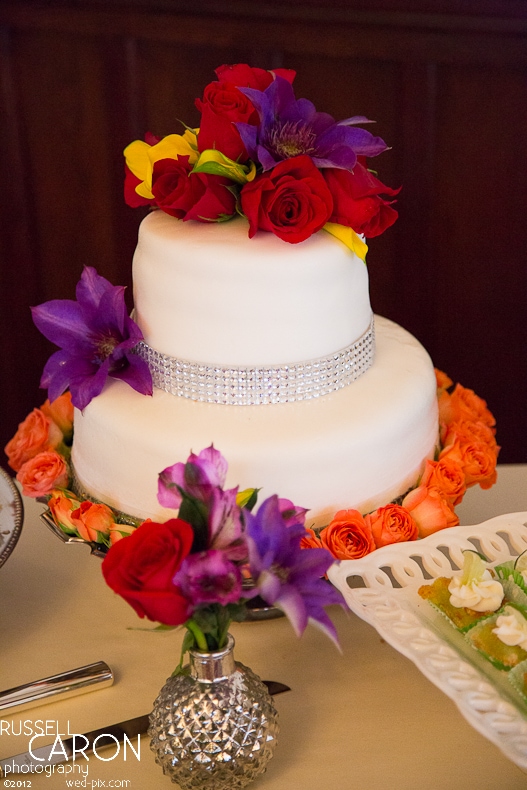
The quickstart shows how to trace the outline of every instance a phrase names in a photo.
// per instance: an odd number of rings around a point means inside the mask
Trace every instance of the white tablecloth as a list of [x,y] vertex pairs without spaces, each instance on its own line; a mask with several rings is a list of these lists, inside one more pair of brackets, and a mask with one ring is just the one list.
[[[319,631],[310,627],[299,641],[285,619],[233,625],[237,659],[252,667],[261,677],[287,683],[292,690],[275,698],[282,725],[277,749],[266,774],[252,786],[261,790],[387,790],[487,790],[527,788],[527,776],[466,722],[453,703],[436,688],[410,662],[381,640],[375,630],[351,613],[336,608],[332,611],[342,646],[342,654]],[[0,573],[0,688],[4,689],[99,660],[105,660],[116,673],[113,687],[4,717],[4,732],[0,737],[0,759],[27,750],[30,737],[16,734],[21,720],[33,728],[39,720],[52,722],[52,732],[83,732],[148,712],[156,695],[178,661],[181,632],[152,633],[148,623],[137,618],[132,609],[105,586],[98,561],[83,547],[62,545],[38,519],[42,506],[26,500],[26,518],[20,542]],[[133,790],[147,790],[173,786],[154,762],[146,737],[142,738],[139,762],[133,755],[104,762],[93,757],[83,765],[88,774],[25,777],[34,789],[62,790],[73,777],[85,787],[127,787]],[[490,491],[470,490],[458,512],[463,524],[478,523],[501,513],[527,510],[527,466],[500,466],[498,485]]]

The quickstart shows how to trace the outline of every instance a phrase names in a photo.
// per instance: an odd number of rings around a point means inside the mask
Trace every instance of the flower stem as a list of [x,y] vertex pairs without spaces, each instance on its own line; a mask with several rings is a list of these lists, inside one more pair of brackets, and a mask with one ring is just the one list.
[[190,631],[194,638],[197,646],[200,651],[208,652],[209,649],[205,635],[195,622],[191,618],[185,623],[185,627]]

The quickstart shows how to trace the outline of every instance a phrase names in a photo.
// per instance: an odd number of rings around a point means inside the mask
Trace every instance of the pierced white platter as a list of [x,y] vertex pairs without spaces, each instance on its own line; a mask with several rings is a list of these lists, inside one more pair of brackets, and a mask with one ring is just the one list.
[[500,748],[505,755],[522,769],[527,769],[527,706],[508,682],[506,674],[497,670],[464,641],[463,637],[416,592],[420,586],[439,576],[450,576],[463,565],[463,549],[475,549],[484,554],[492,564],[498,564],[517,556],[527,549],[527,511],[499,516],[479,525],[446,529],[421,540],[386,546],[360,559],[343,561],[331,567],[328,573],[330,580],[342,593],[350,609],[375,628],[386,641],[415,664],[423,674],[456,703],[461,713],[472,726]]

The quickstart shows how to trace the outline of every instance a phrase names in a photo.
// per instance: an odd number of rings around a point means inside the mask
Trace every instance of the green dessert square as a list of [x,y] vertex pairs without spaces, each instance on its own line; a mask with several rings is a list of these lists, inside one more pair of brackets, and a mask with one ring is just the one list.
[[474,610],[462,607],[455,607],[450,602],[450,593],[448,588],[452,578],[438,577],[429,584],[421,586],[418,590],[418,594],[427,601],[442,614],[461,632],[465,632],[472,628],[476,624],[482,620],[488,618],[494,612],[478,612]]
[[496,625],[499,613],[497,613],[476,625],[466,634],[466,638],[472,645],[476,649],[495,666],[499,669],[507,671],[516,666],[527,659],[527,651],[518,646],[510,646],[503,643],[493,631]]

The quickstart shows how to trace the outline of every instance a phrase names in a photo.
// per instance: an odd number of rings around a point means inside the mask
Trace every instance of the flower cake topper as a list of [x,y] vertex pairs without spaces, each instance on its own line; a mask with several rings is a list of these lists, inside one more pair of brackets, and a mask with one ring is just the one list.
[[371,237],[379,235],[397,219],[397,213],[391,204],[398,191],[384,185],[366,168],[366,157],[373,157],[388,149],[385,141],[357,125],[372,123],[362,115],[336,122],[330,114],[318,112],[310,100],[296,98],[292,84],[296,73],[285,69],[268,71],[243,64],[216,68],[217,81],[210,82],[196,103],[201,115],[199,129],[186,128],[184,135],[172,134],[160,139],[148,134],[143,141],[136,140],[125,149],[125,201],[131,206],[150,205],[180,219],[220,223],[240,214],[248,219],[250,238],[260,231],[271,232],[284,241],[298,244],[322,229],[332,233],[364,260],[368,248],[360,236]]

